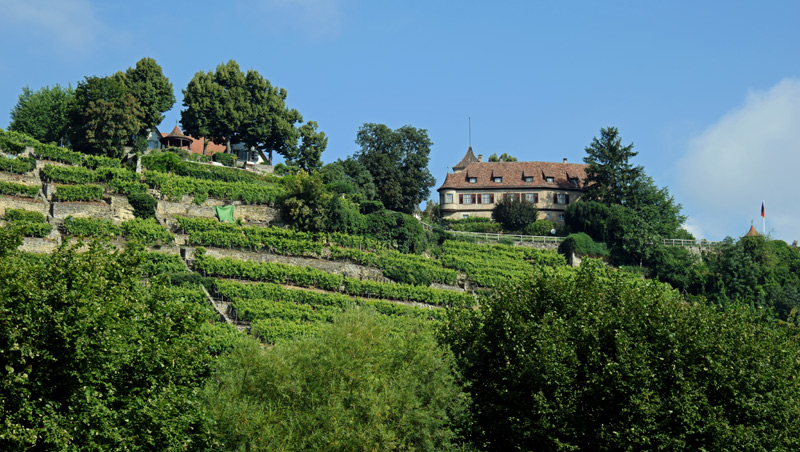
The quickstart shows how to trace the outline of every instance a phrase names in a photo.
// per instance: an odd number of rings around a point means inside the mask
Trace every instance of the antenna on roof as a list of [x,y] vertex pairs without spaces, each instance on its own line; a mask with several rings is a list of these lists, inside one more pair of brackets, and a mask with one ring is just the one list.
[[471,117],[468,117],[469,125],[469,146],[471,149]]

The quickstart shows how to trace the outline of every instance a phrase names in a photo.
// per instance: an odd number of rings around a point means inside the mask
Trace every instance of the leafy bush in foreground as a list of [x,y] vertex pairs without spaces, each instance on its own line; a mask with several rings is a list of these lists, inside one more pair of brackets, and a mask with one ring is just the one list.
[[445,342],[453,349],[473,400],[474,429],[471,437],[485,450],[557,451],[561,450],[629,450],[798,450],[800,443],[800,342],[796,325],[767,322],[760,313],[733,304],[723,311],[705,305],[686,303],[678,293],[666,285],[629,276],[594,261],[585,262],[579,272],[543,271],[525,282],[500,291],[476,310],[453,310],[444,333]]

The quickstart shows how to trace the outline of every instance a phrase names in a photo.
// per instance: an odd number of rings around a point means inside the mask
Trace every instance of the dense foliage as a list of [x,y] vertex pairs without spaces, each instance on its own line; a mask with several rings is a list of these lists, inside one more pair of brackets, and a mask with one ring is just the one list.
[[525,283],[500,290],[477,310],[454,310],[444,332],[445,342],[451,346],[466,380],[475,422],[472,437],[483,450],[794,450],[800,446],[796,433],[800,427],[800,378],[800,352],[796,327],[767,323],[759,314],[734,305],[723,312],[701,304],[688,304],[668,286],[623,276],[620,272],[590,262],[577,272],[538,271]]
[[509,196],[498,201],[492,211],[492,219],[502,225],[505,230],[510,232],[522,230],[532,223],[536,221],[538,216],[538,210],[533,202],[520,198]]
[[411,214],[423,200],[427,198],[435,181],[427,168],[432,144],[425,129],[417,129],[408,125],[394,130],[382,124],[366,123],[359,128],[356,140],[361,149],[354,156],[370,173],[376,187],[377,198],[390,210]]
[[284,451],[387,450],[442,451],[456,450],[454,421],[463,415],[466,402],[455,381],[450,354],[438,346],[430,331],[422,323],[400,322],[381,317],[362,309],[338,316],[333,324],[323,327],[318,334],[294,341],[281,343],[265,353],[256,345],[229,355],[218,374],[218,378],[206,391],[217,437],[226,450]]
[[206,448],[208,437],[201,423],[199,391],[211,371],[210,357],[204,349],[207,339],[202,330],[211,317],[207,307],[180,297],[161,287],[139,284],[141,255],[133,250],[114,252],[93,245],[88,251],[79,253],[73,248],[61,248],[41,265],[11,254],[0,259],[0,349],[0,366],[3,370],[0,387],[0,449],[11,452],[33,450],[128,451],[199,450]]
[[31,185],[0,181],[0,195],[7,195],[24,197],[29,198],[35,198],[41,189],[41,185]]
[[28,86],[23,87],[17,103],[11,111],[11,121],[9,125],[9,130],[26,134],[43,143],[60,143],[66,138],[69,125],[69,113],[70,103],[74,97],[74,91],[71,86],[64,88],[56,84],[52,87],[46,86],[35,91],[31,90]]

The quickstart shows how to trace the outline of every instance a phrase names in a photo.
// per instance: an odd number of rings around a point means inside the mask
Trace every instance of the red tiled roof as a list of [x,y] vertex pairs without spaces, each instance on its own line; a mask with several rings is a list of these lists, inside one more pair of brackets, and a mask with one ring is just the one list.
[[467,167],[470,163],[478,162],[478,160],[475,156],[470,145],[467,152],[460,162],[453,167],[453,171],[458,171],[462,170]]
[[751,236],[760,236],[760,235],[754,227],[752,224],[751,227],[749,231],[744,235],[748,237]]
[[[448,173],[444,182],[438,191],[449,189],[476,189],[543,188],[552,188],[577,190],[582,189],[586,176],[585,171],[588,165],[584,164],[543,162],[474,162],[467,165],[464,171],[453,173]],[[493,182],[491,177],[502,177],[502,182]],[[533,177],[533,182],[524,182],[523,177]],[[468,182],[471,177],[477,178],[475,183]],[[552,177],[554,182],[547,182],[545,177]],[[572,183],[569,179],[577,179],[577,184]]]
[[[162,138],[168,136],[175,137],[184,137],[192,140],[189,147],[189,151],[193,153],[202,155],[203,153],[204,137],[194,137],[187,135],[183,135],[177,127],[177,125],[170,134],[161,133]],[[226,149],[225,145],[218,145],[210,141],[209,142],[206,148],[206,154],[211,155],[218,152],[224,152]],[[175,135],[177,131],[177,135]]]

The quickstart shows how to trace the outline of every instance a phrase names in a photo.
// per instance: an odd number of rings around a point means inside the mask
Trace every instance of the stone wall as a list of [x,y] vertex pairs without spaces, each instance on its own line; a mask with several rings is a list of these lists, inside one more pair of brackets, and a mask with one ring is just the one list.
[[44,202],[44,201],[27,198],[4,196],[0,196],[0,217],[5,216],[5,209],[23,209],[38,212],[46,216],[48,215],[48,203]]
[[[221,200],[209,198],[200,205],[195,204],[191,202],[191,197],[185,196],[181,202],[177,202],[165,200],[159,200],[156,210],[156,216],[172,227],[175,223],[174,217],[178,216],[196,218],[216,218],[213,207],[229,205],[229,203]],[[269,224],[276,221],[280,221],[280,214],[278,210],[272,207],[263,205],[245,205],[238,202],[233,202],[234,208],[234,218],[240,219],[246,223]]]
[[79,217],[83,217],[104,218],[113,220],[115,210],[112,206],[110,202],[56,202],[51,204],[51,214],[53,218],[57,223],[62,223],[68,216]]

